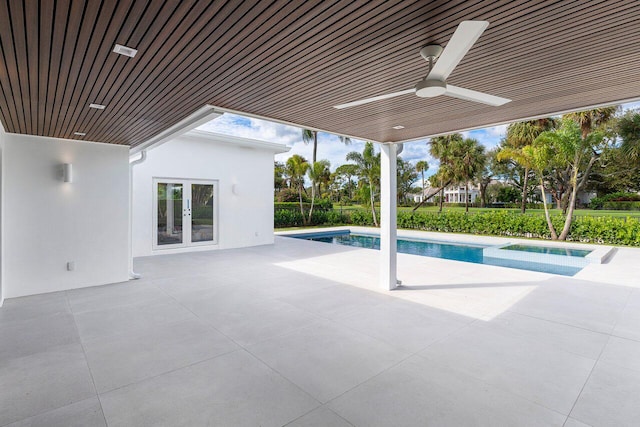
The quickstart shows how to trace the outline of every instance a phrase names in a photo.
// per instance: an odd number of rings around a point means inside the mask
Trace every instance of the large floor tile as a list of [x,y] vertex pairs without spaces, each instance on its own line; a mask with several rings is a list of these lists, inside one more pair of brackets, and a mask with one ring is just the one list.
[[284,376],[322,402],[332,399],[402,360],[406,355],[383,342],[354,331],[350,331],[333,322],[321,321],[309,327],[250,346],[248,350]]
[[5,325],[5,322],[25,320],[62,313],[69,313],[70,309],[65,292],[57,292],[52,293],[9,299],[5,300],[0,310],[0,322]]
[[379,339],[388,343],[394,347],[406,352],[413,353],[420,350],[466,325],[466,318],[443,311],[417,304],[403,301],[391,301],[386,304],[358,309],[352,315],[339,319],[340,324]]
[[106,422],[103,415],[100,403],[97,397],[94,397],[60,408],[11,424],[6,427],[106,427]]
[[311,325],[318,320],[317,316],[287,304],[274,301],[270,303],[248,303],[239,310],[223,312],[202,317],[216,328],[242,346],[250,345]]
[[287,427],[349,427],[353,425],[351,424],[325,406],[322,406],[301,417],[289,424],[287,424]]
[[154,326],[139,332],[98,338],[84,342],[85,352],[99,394],[153,376],[190,365],[194,363],[238,349],[237,345],[202,321],[192,319],[184,321]]
[[349,286],[340,285],[309,292],[302,292],[298,294],[281,298],[281,300],[295,306],[329,319],[337,319],[351,315],[357,312],[360,308],[374,306],[394,300],[393,298],[373,292]]
[[611,337],[599,360],[605,362],[640,372],[640,342],[616,337]]
[[507,312],[490,320],[488,324],[510,332],[515,335],[541,343],[545,343],[556,348],[585,357],[596,360],[609,339],[609,335],[595,332],[581,328],[511,312]]
[[571,417],[595,427],[620,426],[637,426],[640,419],[640,405],[637,400],[640,395],[640,372],[604,362],[598,362],[574,407]]
[[447,364],[436,363],[414,356],[394,367],[344,394],[328,404],[331,409],[355,426],[380,427],[395,426],[534,426],[562,426],[566,417],[532,402],[460,372],[449,368]]
[[204,292],[196,292],[175,296],[179,301],[199,318],[207,322],[224,334],[243,346],[248,345],[304,327],[318,320],[318,316],[288,304],[268,297],[264,292],[245,287],[226,287]]
[[243,350],[239,350],[198,364],[162,375],[101,395],[101,401],[107,422],[110,427],[125,426],[258,426],[281,426],[300,417],[316,407],[319,403]]
[[302,273],[283,270],[281,276],[274,278],[265,278],[257,277],[247,283],[258,291],[266,291],[270,298],[280,298],[294,296],[300,293],[309,292],[335,286],[335,282],[321,278],[316,277]]
[[581,422],[570,417],[566,420],[566,421],[563,427],[593,427],[589,425]]
[[239,282],[224,275],[218,274],[211,274],[209,275],[200,275],[184,277],[170,278],[166,278],[151,280],[148,282],[170,295],[174,295],[200,291],[207,291],[222,286],[235,285]]
[[[537,288],[524,298],[509,308],[513,312],[586,329],[596,332],[605,333],[611,333],[615,326],[625,305],[624,295],[628,296],[628,290],[616,297],[597,299],[598,293],[593,292],[587,295],[581,293],[580,288],[577,284],[572,286],[565,285],[556,289],[549,285]],[[608,286],[613,290],[618,287]]]
[[124,333],[130,333],[136,330],[141,331],[157,325],[191,319],[195,317],[192,313],[178,303],[172,300],[167,302],[152,301],[91,311],[82,312],[75,315],[76,322],[81,339],[85,340]]
[[19,358],[12,359],[0,366],[0,425],[4,425],[89,398],[96,394],[81,346],[77,344],[54,347],[46,351]]
[[115,307],[155,301],[166,302],[168,298],[165,293],[152,284],[139,281],[131,281],[110,285],[91,287],[67,291],[67,295],[71,308],[74,313],[78,313],[103,309],[110,309]]
[[0,329],[0,363],[11,358],[20,357],[39,352],[45,351],[52,347],[69,344],[78,343],[79,337],[74,318],[70,313],[61,312],[55,314],[16,321],[2,322]]
[[455,369],[521,396],[564,414],[568,415],[581,389],[595,364],[595,360],[582,357],[533,340],[526,336],[518,336],[498,328],[478,324],[456,333],[429,347],[419,354],[426,358],[450,366]]
[[629,304],[623,311],[619,317],[612,334],[619,337],[635,340],[640,342],[640,306],[636,306],[635,304]]

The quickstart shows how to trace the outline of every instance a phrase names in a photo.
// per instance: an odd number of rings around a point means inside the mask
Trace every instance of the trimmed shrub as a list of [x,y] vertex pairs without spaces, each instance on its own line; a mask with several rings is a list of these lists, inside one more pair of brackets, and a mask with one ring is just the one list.
[[[274,202],[274,212],[281,210],[296,210],[300,213],[300,204],[298,200],[294,202]],[[322,199],[317,199],[314,203],[314,211],[329,211],[333,209],[333,205],[330,200]],[[307,214],[311,206],[310,201],[309,203],[303,202],[303,207]]]
[[596,197],[590,200],[590,208],[595,209],[625,210],[640,210],[639,204],[627,202],[640,202],[640,194],[623,192],[617,192],[605,195],[601,197]]
[[[431,231],[489,235],[550,239],[550,235],[544,216],[537,214],[524,214],[506,211],[490,211],[466,214],[461,212],[426,213],[398,212],[398,228]],[[640,220],[633,218],[579,216],[574,219],[569,236],[567,240],[581,242],[605,244],[640,246]],[[350,224],[360,226],[373,226],[373,219],[370,211],[366,209],[358,209],[342,213],[335,211],[315,211],[310,225],[333,225]],[[275,212],[275,228],[302,226],[302,217],[299,211],[281,210]],[[554,226],[558,232],[563,228],[564,216],[557,214],[551,217]]]

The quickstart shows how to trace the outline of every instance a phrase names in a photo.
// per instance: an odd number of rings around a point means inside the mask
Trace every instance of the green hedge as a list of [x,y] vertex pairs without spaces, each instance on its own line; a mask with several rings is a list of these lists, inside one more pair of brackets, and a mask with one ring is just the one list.
[[[398,228],[431,231],[535,238],[550,239],[550,234],[544,216],[537,214],[523,214],[511,211],[491,211],[468,214],[461,212],[426,213],[398,212]],[[579,216],[574,219],[568,240],[595,243],[640,246],[640,220],[634,218]],[[337,225],[348,224],[362,226],[373,226],[371,211],[360,209],[342,213],[336,211],[322,212],[314,212],[311,225]],[[282,227],[302,226],[302,218],[299,212],[284,210],[275,213],[275,228]],[[552,215],[552,221],[559,234],[564,224],[564,217],[560,215]]]
[[[400,228],[447,232],[479,234],[550,239],[550,235],[545,219],[542,215],[530,214],[521,214],[516,212],[500,211],[469,214],[455,212],[435,213],[421,213],[399,212],[398,217],[398,227]],[[584,242],[640,246],[640,221],[632,218],[579,216],[573,220],[568,240]],[[560,215],[552,215],[552,221],[559,234],[564,224],[564,217]]]
[[609,210],[617,210],[636,211],[640,211],[640,201],[607,201],[602,204],[602,209]]
[[[300,211],[300,202],[274,202],[274,212],[281,210],[285,210]],[[329,211],[333,209],[333,205],[331,200],[325,199],[317,199],[314,203],[314,211]],[[310,203],[303,202],[303,206],[304,210],[308,212],[312,204]]]
[[590,200],[590,208],[595,209],[624,210],[640,210],[640,195],[635,193],[617,192],[605,195],[601,197],[596,197]]
[[[349,215],[334,211],[318,211],[314,210],[312,214],[311,223],[306,225],[338,225],[351,224]],[[282,209],[274,212],[274,227],[277,228],[302,226],[304,224],[302,216],[299,210],[298,211],[286,209]]]

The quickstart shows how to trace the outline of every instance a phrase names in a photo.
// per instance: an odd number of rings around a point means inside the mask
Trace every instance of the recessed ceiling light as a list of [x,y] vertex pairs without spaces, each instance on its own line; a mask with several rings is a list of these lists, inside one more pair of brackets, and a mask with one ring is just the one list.
[[92,103],[88,106],[91,108],[100,110],[104,110],[106,107],[105,105]]
[[79,132],[74,132],[74,135],[79,136],[85,136],[86,134],[87,133]]
[[393,126],[393,129],[400,130],[400,129],[404,129],[405,127],[401,125],[396,125],[398,126]]
[[137,50],[132,48],[117,44],[116,44],[113,50],[113,52],[133,58],[137,53]]

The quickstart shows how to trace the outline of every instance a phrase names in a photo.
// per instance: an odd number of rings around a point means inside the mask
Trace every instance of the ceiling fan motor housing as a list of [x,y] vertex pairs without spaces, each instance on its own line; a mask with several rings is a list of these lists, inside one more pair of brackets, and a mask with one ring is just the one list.
[[415,87],[415,92],[418,97],[435,97],[441,95],[445,93],[447,88],[446,82],[440,80],[432,79],[426,79],[418,82]]

